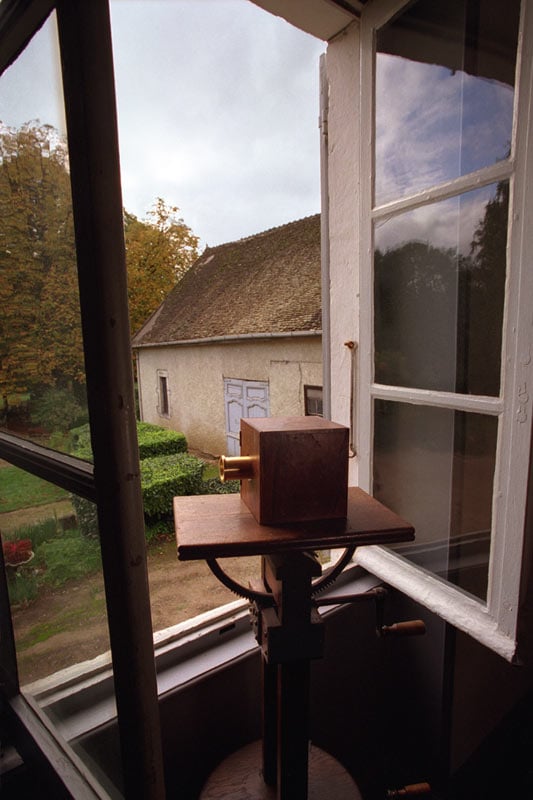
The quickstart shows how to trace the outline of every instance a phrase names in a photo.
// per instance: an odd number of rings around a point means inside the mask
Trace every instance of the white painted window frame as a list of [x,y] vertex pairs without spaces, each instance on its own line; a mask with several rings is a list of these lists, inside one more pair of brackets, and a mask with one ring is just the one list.
[[[374,86],[374,51],[375,31],[409,4],[401,0],[376,0],[365,9],[361,17],[360,78],[361,129],[359,158],[360,174],[360,338],[358,352],[358,382],[355,416],[356,445],[359,464],[359,485],[372,492],[373,405],[376,398],[465,411],[476,411],[497,416],[499,423],[493,501],[493,524],[487,602],[483,603],[403,558],[381,547],[360,548],[355,556],[358,563],[510,661],[517,658],[517,633],[520,598],[521,558],[523,551],[531,435],[531,395],[533,384],[533,328],[530,299],[533,295],[533,244],[531,235],[533,211],[533,143],[531,109],[533,104],[533,10],[528,2],[522,3],[515,90],[515,109],[511,154],[509,159],[395,202],[373,208]],[[510,195],[508,245],[508,272],[503,329],[501,394],[499,398],[479,397],[385,386],[373,382],[373,221],[415,208],[503,179],[510,179]]]

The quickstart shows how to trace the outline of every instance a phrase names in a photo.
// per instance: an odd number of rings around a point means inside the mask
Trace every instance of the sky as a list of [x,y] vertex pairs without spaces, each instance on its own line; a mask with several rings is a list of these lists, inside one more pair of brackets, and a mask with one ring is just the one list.
[[[318,61],[326,45],[245,0],[111,0],[111,7],[124,207],[143,219],[159,197],[174,207],[200,240],[201,247],[231,241],[320,211],[318,116],[319,112]],[[512,133],[513,87],[434,64],[419,63],[380,52],[377,65],[376,200],[378,206],[506,158]],[[6,73],[0,84],[0,121],[16,126],[35,118],[65,130],[53,18]],[[466,198],[458,214],[457,202],[430,205],[394,224],[380,224],[381,247],[396,246],[399,236],[431,240],[435,246],[455,246],[466,252],[488,198],[481,192]]]
[[[124,208],[143,219],[158,197],[179,208],[179,214],[204,246],[235,240],[320,211],[318,116],[319,112],[318,61],[326,45],[244,0],[111,0],[111,10]],[[36,118],[65,132],[57,54],[55,20],[51,20],[4,75],[0,84],[0,121],[14,127]]]

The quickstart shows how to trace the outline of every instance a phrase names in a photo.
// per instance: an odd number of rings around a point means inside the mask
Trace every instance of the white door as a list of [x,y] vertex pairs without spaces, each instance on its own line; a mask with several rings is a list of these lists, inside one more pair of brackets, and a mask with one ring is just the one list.
[[240,431],[240,418],[265,417],[269,415],[269,386],[267,382],[252,381],[224,378],[224,395],[226,426],[227,455],[239,455],[240,451],[239,435]]

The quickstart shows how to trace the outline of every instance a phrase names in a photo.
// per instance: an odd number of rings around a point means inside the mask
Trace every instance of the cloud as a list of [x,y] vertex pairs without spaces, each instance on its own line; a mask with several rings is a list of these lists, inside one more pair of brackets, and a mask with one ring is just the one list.
[[179,207],[185,220],[201,238],[212,245],[237,238],[319,211],[318,59],[324,44],[243,0],[158,1],[116,0],[111,3],[124,200],[125,208],[142,217],[158,195]]
[[496,195],[496,186],[493,184],[446,200],[422,206],[416,209],[376,223],[376,247],[383,251],[396,248],[409,241],[425,242],[434,247],[454,250],[459,254],[468,255],[475,232],[479,224],[483,221],[487,203]]
[[377,61],[376,178],[376,202],[380,204],[406,196],[489,165],[506,157],[510,140],[513,115],[513,89],[507,85],[433,64],[420,63],[395,56],[379,54]]

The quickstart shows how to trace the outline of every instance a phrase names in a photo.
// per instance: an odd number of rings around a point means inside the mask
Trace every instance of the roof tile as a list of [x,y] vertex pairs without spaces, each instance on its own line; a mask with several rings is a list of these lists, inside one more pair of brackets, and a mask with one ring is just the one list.
[[133,342],[134,346],[236,335],[321,330],[320,216],[318,214],[236,241],[206,249],[136,335]]

